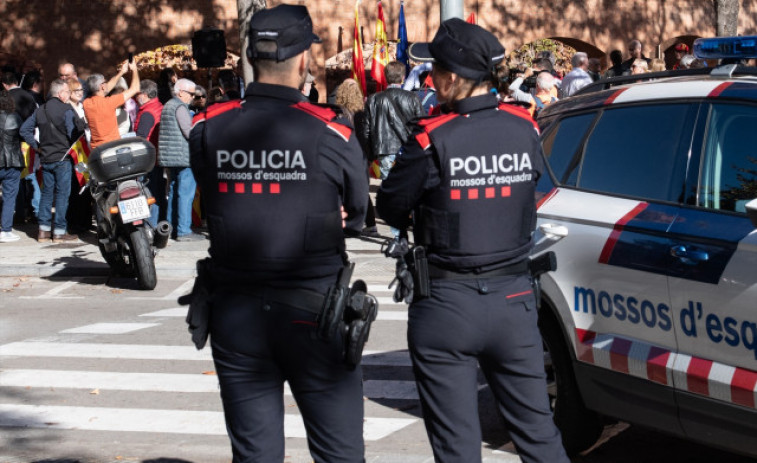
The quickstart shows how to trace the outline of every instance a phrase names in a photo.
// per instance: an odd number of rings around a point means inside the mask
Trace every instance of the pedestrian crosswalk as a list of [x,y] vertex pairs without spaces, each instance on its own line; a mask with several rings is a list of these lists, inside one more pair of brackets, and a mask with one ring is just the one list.
[[[0,449],[0,463],[39,461],[35,451],[27,452],[29,461],[12,456],[13,435],[21,432],[21,441],[32,435],[41,436],[39,441],[78,442],[121,441],[127,437],[143,447],[145,442],[185,449],[185,455],[213,455],[196,461],[229,462],[230,458],[219,388],[209,347],[199,351],[191,344],[184,319],[188,308],[176,306],[176,299],[191,290],[193,279],[173,280],[171,284],[150,293],[109,289],[89,278],[74,278],[63,281],[37,282],[35,290],[16,296],[12,304],[58,304],[71,306],[95,297],[103,300],[90,316],[81,317],[82,323],[57,323],[58,328],[0,344]],[[364,434],[367,451],[376,463],[391,462],[416,463],[432,461],[420,411],[420,405],[406,342],[407,305],[392,301],[393,290],[383,284],[368,285],[369,292],[378,298],[380,311],[363,354]],[[286,463],[311,462],[304,425],[291,391],[284,385]],[[518,461],[509,448],[489,449],[484,461]],[[108,300],[119,306],[118,310],[108,311]],[[124,461],[125,457],[119,455],[106,461]],[[101,463],[107,460],[97,457],[88,461]]]
[[[17,389],[24,390],[27,400],[16,402],[7,399],[14,394],[0,394],[0,427],[33,428],[86,431],[161,433],[200,435],[226,435],[226,429],[220,403],[218,380],[214,374],[210,348],[197,351],[187,337],[185,345],[163,345],[158,342],[166,330],[185,330],[186,307],[170,307],[147,311],[128,320],[91,323],[59,330],[57,335],[0,344],[0,392]],[[364,350],[364,396],[369,401],[402,401],[417,405],[418,395],[410,371],[409,357],[404,345],[394,349]],[[364,428],[366,442],[384,439],[420,421],[419,417],[379,405],[367,406]],[[160,405],[153,408],[136,408],[127,402],[115,407],[119,400],[112,400],[110,406],[87,406],[65,399],[70,396],[80,398],[87,394],[100,394],[106,392],[112,396],[145,393],[161,394]],[[381,308],[374,330],[383,324],[396,325],[392,330],[403,329],[407,316],[406,306],[391,301],[391,291],[384,286],[371,286],[369,291],[377,293]],[[171,397],[176,394],[210,394],[201,399],[213,398],[206,410],[185,410],[171,404]],[[164,295],[128,296],[129,300],[152,301],[151,308],[163,300],[173,305],[178,295],[190,291],[192,280],[182,282]],[[286,438],[305,439],[305,428],[295,406],[286,408],[285,431]],[[67,293],[78,281],[68,281],[43,292],[42,298],[72,299],[81,297]],[[173,372],[169,365],[191,364],[193,373]],[[62,403],[44,399],[49,391],[56,391]],[[285,400],[291,401],[291,392],[285,387]]]

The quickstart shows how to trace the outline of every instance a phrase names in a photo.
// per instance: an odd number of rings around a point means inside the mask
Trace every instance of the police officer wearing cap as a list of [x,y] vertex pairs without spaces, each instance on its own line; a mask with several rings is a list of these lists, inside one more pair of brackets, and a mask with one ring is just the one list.
[[431,43],[412,45],[409,55],[419,61],[433,61],[432,78],[439,98],[447,112],[439,116],[420,120],[377,195],[377,212],[390,225],[405,230],[412,222],[415,245],[425,247],[430,285],[427,297],[414,296],[409,308],[408,341],[426,428],[437,463],[467,463],[481,460],[481,433],[478,414],[477,366],[482,370],[504,416],[512,440],[523,462],[559,463],[568,461],[549,406],[543,362],[542,340],[537,327],[536,301],[527,267],[536,210],[534,199],[535,185],[544,168],[537,132],[529,116],[518,108],[498,104],[497,97],[488,91],[495,66],[503,60],[505,50],[492,34],[478,26],[455,18],[443,22]]
[[362,369],[344,365],[342,339],[324,341],[314,334],[327,289],[335,283],[346,262],[344,233],[359,235],[364,218],[368,188],[359,145],[348,120],[327,107],[310,104],[298,89],[309,73],[311,43],[319,43],[306,7],[283,4],[257,12],[251,19],[248,55],[257,79],[246,88],[245,99],[217,104],[196,116],[190,138],[191,164],[205,201],[210,238],[211,271],[209,330],[234,463],[284,461],[284,382],[288,383],[304,422],[311,456],[317,463],[364,462]]

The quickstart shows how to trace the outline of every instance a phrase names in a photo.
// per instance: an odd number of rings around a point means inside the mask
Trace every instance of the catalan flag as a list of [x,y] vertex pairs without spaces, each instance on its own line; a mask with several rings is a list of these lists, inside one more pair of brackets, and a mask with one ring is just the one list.
[[354,41],[353,42],[352,71],[352,77],[359,83],[364,97],[367,95],[367,87],[365,75],[365,68],[363,60],[363,56],[362,41],[360,33],[359,16],[359,6],[360,0],[356,0],[355,7]]
[[381,177],[381,172],[378,159],[376,159],[371,162],[368,167],[370,177],[376,179],[380,179]]
[[25,142],[21,142],[21,146],[22,152],[24,159],[24,168],[21,173],[21,177],[22,179],[33,173],[38,169],[39,165],[39,161],[36,155],[36,151],[32,148]]
[[[89,142],[87,141],[86,137],[83,133],[80,138],[75,141],[68,151],[67,154],[72,158],[74,165],[81,163],[87,163],[91,151]],[[80,187],[85,187],[89,179],[89,172],[81,173],[75,170]]]
[[371,76],[377,83],[376,91],[381,91],[386,89],[388,85],[384,73],[384,69],[388,62],[388,45],[384,15],[381,1],[378,1],[378,10],[375,33],[375,40],[373,54]]

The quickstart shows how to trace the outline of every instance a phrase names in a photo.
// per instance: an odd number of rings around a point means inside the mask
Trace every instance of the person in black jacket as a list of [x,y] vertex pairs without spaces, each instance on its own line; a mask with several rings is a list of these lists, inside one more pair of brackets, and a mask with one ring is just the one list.
[[632,72],[632,67],[635,60],[640,59],[646,61],[648,66],[651,64],[651,59],[644,56],[643,51],[643,47],[642,43],[638,39],[634,39],[628,43],[628,50],[630,57],[629,59],[621,63],[622,75],[630,75]]
[[[70,97],[70,90],[67,83],[59,78],[50,83],[50,99],[33,113],[23,124],[20,131],[23,138],[37,153],[40,159],[43,178],[43,184],[38,217],[39,225],[38,242],[46,242],[51,240],[55,243],[77,241],[77,236],[68,234],[66,216],[71,188],[72,160],[67,153],[74,140],[73,135],[81,121],[76,114],[74,108],[68,104]],[[39,144],[35,138],[34,127],[39,128]],[[52,206],[55,205],[55,215],[53,223]]]
[[[388,85],[387,89],[369,96],[366,102],[363,129],[363,137],[370,152],[369,163],[378,158],[381,180],[385,179],[393,165],[400,148],[407,140],[410,134],[410,123],[415,119],[423,115],[423,108],[417,94],[402,88],[405,75],[405,65],[397,61],[392,61],[385,67],[384,72]],[[362,233],[367,236],[377,236],[378,232],[375,223],[374,207],[369,196],[368,202],[369,220],[374,225],[367,225]],[[399,231],[391,227],[391,232],[395,237],[399,237]]]
[[17,241],[21,238],[12,231],[12,226],[16,199],[19,189],[21,172],[24,166],[24,159],[21,151],[19,131],[22,122],[15,110],[14,100],[6,90],[0,90],[0,184],[2,184],[2,209],[0,213],[0,243]]
[[365,106],[365,114],[364,137],[371,151],[372,159],[379,159],[382,179],[386,178],[391,167],[395,160],[395,156],[410,134],[410,122],[423,114],[422,107],[417,95],[413,92],[401,89],[405,74],[405,65],[394,60],[386,65],[384,72],[388,85],[387,89],[369,96]]
[[[16,208],[15,221],[22,223],[36,219],[38,212],[40,197],[40,188],[35,175],[27,175],[20,184],[16,201]],[[22,122],[32,115],[38,106],[32,94],[19,86],[19,79],[15,72],[9,70],[2,73],[2,85],[9,93],[15,104],[15,110]],[[30,166],[30,172],[32,171],[34,166]]]
[[25,121],[34,111],[37,107],[34,97],[28,92],[20,87],[17,75],[13,72],[7,71],[2,74],[2,82],[3,86],[9,93],[14,102],[15,107],[15,111],[20,117],[22,121]]
[[351,123],[331,108],[310,103],[298,89],[305,78],[311,60],[310,46],[321,41],[312,31],[312,23],[306,7],[282,4],[252,15],[248,53],[257,79],[246,88],[244,99],[218,103],[196,116],[190,136],[191,165],[205,200],[210,241],[212,276],[208,327],[233,454],[233,462],[283,462],[285,454],[283,389],[287,381],[302,415],[312,458],[317,463],[364,463],[362,369],[345,364],[343,334],[337,330],[329,340],[317,335],[320,314],[329,288],[335,285],[347,262],[344,234],[358,235],[363,222],[368,192],[364,161]]
[[535,185],[545,168],[536,126],[527,111],[503,104],[488,90],[496,77],[495,66],[504,60],[505,50],[492,34],[478,26],[455,18],[444,21],[430,44],[414,43],[408,52],[414,60],[434,61],[432,76],[439,100],[448,113],[419,121],[392,170],[377,192],[377,212],[389,225],[405,230],[412,222],[415,245],[425,247],[430,282],[426,294],[414,294],[409,308],[408,343],[425,423],[436,463],[464,463],[481,461],[481,432],[479,422],[477,369],[480,365],[508,426],[508,432],[524,463],[569,463],[553,419],[547,393],[542,341],[537,325],[536,301],[527,264],[536,220]]

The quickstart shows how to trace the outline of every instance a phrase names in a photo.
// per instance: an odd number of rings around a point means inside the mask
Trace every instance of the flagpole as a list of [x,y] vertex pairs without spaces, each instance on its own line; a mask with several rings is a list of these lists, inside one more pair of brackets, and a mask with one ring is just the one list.
[[463,0],[440,0],[441,4],[440,3],[441,22],[451,18],[455,17],[463,19]]

